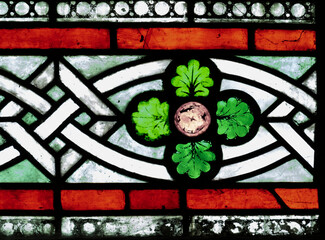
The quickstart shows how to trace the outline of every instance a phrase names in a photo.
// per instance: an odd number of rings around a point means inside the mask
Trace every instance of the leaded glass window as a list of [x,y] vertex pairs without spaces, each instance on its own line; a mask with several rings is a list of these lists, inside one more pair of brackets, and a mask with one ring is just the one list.
[[293,237],[315,237],[321,235],[321,223],[319,195],[322,176],[320,107],[318,103],[320,92],[319,36],[316,15],[319,5],[314,1],[273,0],[227,1],[164,1],[160,0],[130,1],[13,1],[1,0],[0,5],[0,239],[32,238],[53,239],[162,237],[168,239],[210,237],[216,238],[288,236]]

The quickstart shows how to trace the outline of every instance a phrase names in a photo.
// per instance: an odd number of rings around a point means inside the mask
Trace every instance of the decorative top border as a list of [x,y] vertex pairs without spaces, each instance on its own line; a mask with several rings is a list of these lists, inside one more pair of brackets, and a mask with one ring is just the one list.
[[138,0],[122,1],[81,0],[79,1],[57,1],[54,3],[48,0],[37,1],[15,0],[10,1],[6,0],[0,0],[0,22],[47,22],[51,20],[58,22],[162,22],[166,23],[175,22],[185,23],[194,21],[196,23],[241,22],[268,23],[292,23],[315,24],[315,3],[312,1],[279,1],[273,0],[265,2],[257,0],[244,1],[210,0],[188,2],[184,1]]

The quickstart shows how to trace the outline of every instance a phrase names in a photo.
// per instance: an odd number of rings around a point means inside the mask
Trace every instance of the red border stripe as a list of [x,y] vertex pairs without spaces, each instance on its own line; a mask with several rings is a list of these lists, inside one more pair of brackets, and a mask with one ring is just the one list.
[[37,28],[35,29],[0,29],[0,49],[55,49],[59,48],[68,49],[106,49],[110,48],[110,38],[109,29],[77,28]]
[[175,50],[179,49],[186,50],[192,50],[196,49],[200,50],[209,49],[235,49],[246,50],[248,47],[248,34],[247,29],[237,28],[214,29],[208,28],[135,28],[121,28],[117,30],[117,42],[118,48],[125,49],[148,49]]
[[179,194],[178,190],[164,190],[156,189],[154,190],[132,190],[129,195],[130,197],[130,208],[133,209],[175,209],[179,208]]
[[316,50],[316,32],[311,30],[286,30],[264,29],[258,29],[255,33],[255,45],[257,50],[283,51],[312,51]]
[[123,210],[125,206],[125,193],[121,190],[61,190],[61,202],[63,210]]
[[187,202],[188,208],[193,209],[277,209],[281,208],[281,207],[275,198],[268,190],[262,189],[202,189],[189,189],[187,192]]
[[3,210],[53,210],[53,190],[18,190],[0,190],[0,209]]
[[319,208],[318,197],[318,193],[317,189],[301,188],[303,189],[290,189],[279,188],[275,189],[276,193],[280,196],[287,206],[292,209],[317,209]]

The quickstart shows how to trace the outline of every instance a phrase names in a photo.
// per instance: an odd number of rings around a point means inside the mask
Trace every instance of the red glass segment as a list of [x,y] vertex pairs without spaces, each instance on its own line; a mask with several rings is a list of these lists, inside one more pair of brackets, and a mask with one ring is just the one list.
[[318,201],[318,193],[317,189],[301,188],[303,189],[288,189],[279,188],[275,189],[276,193],[280,196],[287,206],[292,209],[318,209],[319,206]]
[[311,30],[285,30],[263,29],[258,29],[255,33],[255,45],[257,50],[283,51],[311,51],[316,50],[316,32]]
[[187,192],[187,202],[188,208],[193,209],[280,209],[281,207],[274,196],[266,189],[206,189],[189,189]]
[[78,28],[65,28],[61,29],[57,28],[48,28],[26,29],[0,29],[0,49],[54,49],[58,48],[69,49],[106,49],[110,48],[110,38],[109,29]]
[[238,28],[224,29],[196,28],[125,28],[117,29],[117,42],[118,48],[125,49],[150,49],[175,50],[180,49],[185,50],[196,49],[200,50],[209,49],[235,49],[246,50],[248,47],[248,36],[247,29]]
[[53,190],[0,190],[0,209],[3,210],[53,210]]
[[63,210],[120,210],[124,209],[125,205],[125,193],[121,190],[61,190],[61,202]]
[[179,208],[179,194],[178,190],[171,190],[167,189],[169,190],[132,190],[129,195],[130,197],[130,208],[133,209],[175,209]]

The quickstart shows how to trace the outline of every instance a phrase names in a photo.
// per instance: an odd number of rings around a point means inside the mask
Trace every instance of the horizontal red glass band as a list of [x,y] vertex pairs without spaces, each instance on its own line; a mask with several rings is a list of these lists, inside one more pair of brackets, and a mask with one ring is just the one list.
[[0,190],[0,210],[53,210],[53,190]]
[[125,193],[121,190],[61,190],[61,202],[63,210],[120,210],[124,209],[125,205]]
[[54,49],[58,48],[69,49],[106,49],[110,48],[110,38],[109,29],[77,28],[37,28],[35,29],[0,29],[0,49]]
[[317,189],[311,189],[307,188],[299,189],[288,189],[279,188],[275,189],[276,193],[280,196],[287,206],[292,209],[319,209],[318,193]]
[[207,49],[237,49],[244,50],[248,48],[248,36],[247,29],[233,28],[235,29],[220,29],[198,28],[147,28],[121,28],[117,30],[117,42],[118,48],[125,49],[154,49],[171,50],[182,49],[184,50],[189,49],[193,50],[194,49],[202,50]]
[[188,208],[193,209],[277,209],[281,208],[281,207],[273,195],[268,191],[264,189],[220,189],[216,190],[212,189],[189,189],[187,192],[187,202]]
[[285,51],[311,51],[316,50],[316,32],[311,30],[284,30],[264,29],[260,29],[255,31],[255,45],[257,50]]
[[179,194],[178,190],[132,190],[129,195],[130,197],[130,208],[133,209],[175,209],[179,208]]

